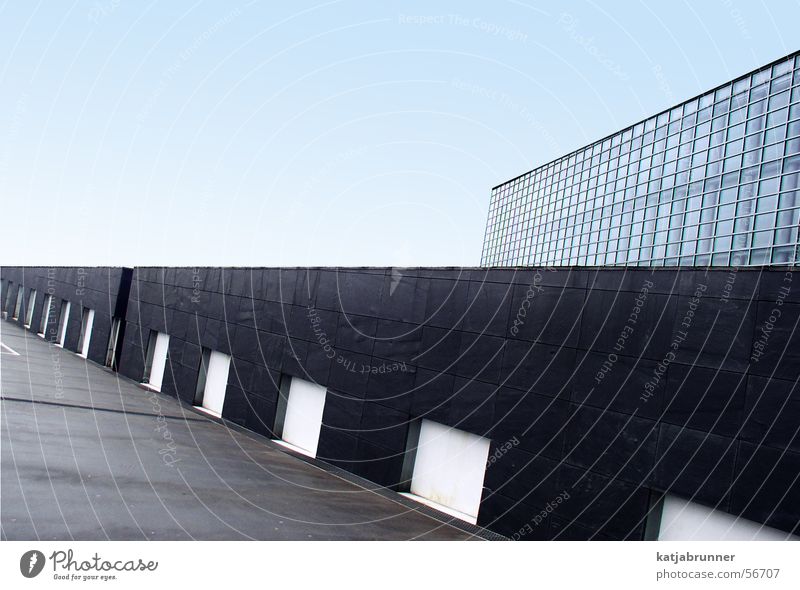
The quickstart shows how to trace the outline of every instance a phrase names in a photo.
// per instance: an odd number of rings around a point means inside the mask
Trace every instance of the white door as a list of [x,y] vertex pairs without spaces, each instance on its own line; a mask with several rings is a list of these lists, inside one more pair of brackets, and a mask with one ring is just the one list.
[[46,336],[46,331],[48,327],[48,324],[53,297],[49,293],[45,297],[43,305],[39,334],[45,336]]
[[89,346],[91,338],[95,311],[85,307],[82,316],[81,337],[81,341],[79,344],[79,354],[84,357],[88,357]]
[[283,428],[282,439],[312,457],[316,455],[325,401],[326,391],[324,387],[292,376]]
[[14,292],[12,287],[13,285],[11,281],[9,281],[7,289],[8,291],[5,301],[4,309],[7,315],[9,313],[9,309],[12,302],[13,294]]
[[209,358],[204,391],[203,396],[202,407],[219,416],[221,416],[223,408],[228,378],[230,363],[230,356],[221,352],[211,351]]
[[57,345],[63,346],[65,341],[68,322],[71,306],[71,302],[64,300],[62,300],[61,312],[59,322],[57,341]]
[[169,340],[169,334],[158,332],[154,345],[154,349],[148,382],[149,386],[154,389],[160,391],[163,380],[167,357]]
[[473,523],[477,520],[490,444],[488,439],[427,420],[422,420],[411,485],[411,493],[449,509],[444,511]]
[[12,319],[19,319],[20,314],[22,305],[24,292],[23,291],[23,287],[24,286],[20,285],[17,290],[17,295],[13,314]]
[[30,328],[31,326],[33,315],[36,298],[36,293],[37,293],[35,289],[31,289],[30,291],[28,303],[26,310],[26,318],[24,323],[26,328]]
[[658,538],[659,541],[738,541],[761,540],[773,541],[780,540],[800,540],[800,537],[745,519],[675,496],[667,495],[664,499]]
[[115,353],[121,325],[121,319],[115,317],[112,321],[112,326],[108,342],[105,362],[105,366],[115,368]]

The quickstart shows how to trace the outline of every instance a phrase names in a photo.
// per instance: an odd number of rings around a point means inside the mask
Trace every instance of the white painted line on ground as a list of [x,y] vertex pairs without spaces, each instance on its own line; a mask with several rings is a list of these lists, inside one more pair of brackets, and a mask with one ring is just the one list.
[[0,343],[0,353],[5,354],[11,354],[15,356],[20,356],[20,354],[5,344],[1,342]]

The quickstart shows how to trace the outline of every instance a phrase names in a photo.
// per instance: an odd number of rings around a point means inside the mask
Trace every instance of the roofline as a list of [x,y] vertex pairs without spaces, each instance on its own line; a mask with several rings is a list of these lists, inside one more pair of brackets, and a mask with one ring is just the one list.
[[652,115],[646,117],[601,138],[593,141],[565,154],[502,182],[492,187],[491,191],[519,179],[531,173],[569,157],[597,143],[602,142],[628,130],[652,118],[655,118],[691,101],[699,98],[709,93],[714,92],[726,86],[734,83],[744,78],[773,67],[779,63],[784,61],[791,57],[797,57],[800,53],[800,48],[757,68],[740,75],[732,79],[675,104]]

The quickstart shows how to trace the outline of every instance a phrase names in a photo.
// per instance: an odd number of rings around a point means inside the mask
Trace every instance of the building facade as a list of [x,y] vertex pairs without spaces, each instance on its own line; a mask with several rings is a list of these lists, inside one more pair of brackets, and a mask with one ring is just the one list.
[[800,56],[795,53],[493,188],[481,261],[484,266],[550,265],[733,266],[795,263],[798,259],[798,242],[800,151]]
[[800,530],[800,460],[799,411],[800,291],[791,269],[766,268],[699,270],[681,268],[525,269],[373,268],[162,268],[108,269],[2,267],[0,304],[8,322],[39,334],[60,351],[72,351],[122,377],[181,400],[188,409],[277,441],[287,449],[429,506],[509,538],[523,540],[789,538]]

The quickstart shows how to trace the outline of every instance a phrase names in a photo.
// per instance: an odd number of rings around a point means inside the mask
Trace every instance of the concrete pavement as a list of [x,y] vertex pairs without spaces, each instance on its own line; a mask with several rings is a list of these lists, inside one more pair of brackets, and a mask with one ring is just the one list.
[[139,386],[9,323],[2,322],[0,340],[19,356],[3,348],[0,358],[1,432],[0,531],[4,540],[178,540],[182,539],[351,540],[462,539],[474,538],[469,532],[392,498],[392,493],[377,493],[355,479],[345,478],[291,455],[270,441],[214,421],[181,405],[175,398],[142,390]]

